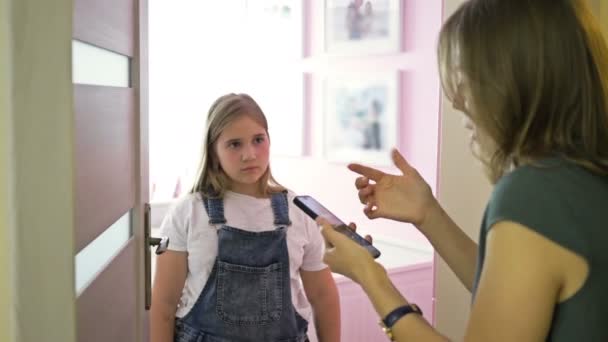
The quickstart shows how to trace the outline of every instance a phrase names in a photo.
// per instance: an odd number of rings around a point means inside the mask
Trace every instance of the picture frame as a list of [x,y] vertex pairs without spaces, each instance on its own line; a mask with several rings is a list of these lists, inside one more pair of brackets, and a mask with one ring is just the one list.
[[393,147],[398,147],[398,137],[400,110],[399,99],[399,72],[380,72],[379,73],[340,75],[328,76],[324,84],[323,143],[324,156],[328,161],[346,163],[360,161],[380,166],[391,166],[390,151]]
[[401,1],[397,0],[324,0],[324,41],[325,53],[333,55],[369,55],[395,53],[401,51]]

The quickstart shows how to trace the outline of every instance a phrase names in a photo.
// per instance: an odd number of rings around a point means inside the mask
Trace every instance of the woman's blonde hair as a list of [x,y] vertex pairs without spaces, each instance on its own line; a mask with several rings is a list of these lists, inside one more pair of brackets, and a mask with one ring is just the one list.
[[[220,165],[215,149],[215,144],[225,128],[236,119],[243,115],[247,115],[263,127],[268,135],[268,126],[266,118],[263,112],[257,103],[248,94],[236,94],[232,93],[220,97],[213,103],[208,112],[206,127],[206,135],[204,139],[202,155],[195,183],[190,192],[193,193],[200,193],[205,197],[223,197],[225,191],[230,189],[231,185],[231,181]],[[260,194],[265,195],[286,190],[273,177],[269,166],[258,182]]]
[[481,152],[478,156],[486,166],[490,179],[495,183],[510,167],[535,162],[544,157],[559,156],[578,164],[595,173],[608,175],[608,50],[598,22],[591,13],[586,0],[472,0],[463,4],[446,22],[441,30],[438,47],[438,59],[443,88],[451,100],[456,95],[459,73],[468,81],[474,109],[469,115],[481,134],[492,140],[491,147],[481,145]]

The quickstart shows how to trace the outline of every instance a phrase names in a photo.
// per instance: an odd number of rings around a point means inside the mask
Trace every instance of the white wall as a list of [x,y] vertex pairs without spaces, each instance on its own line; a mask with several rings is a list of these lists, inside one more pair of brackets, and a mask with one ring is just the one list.
[[[476,241],[481,221],[482,214],[491,189],[489,182],[485,178],[480,163],[471,155],[468,143],[468,137],[462,124],[462,114],[452,109],[452,105],[444,96],[442,103],[440,154],[438,196],[441,203],[450,215],[463,230]],[[471,295],[437,254],[435,273],[435,324],[439,331],[456,340],[461,339],[464,335],[465,324],[468,320]],[[448,17],[464,0],[445,0],[444,18]]]

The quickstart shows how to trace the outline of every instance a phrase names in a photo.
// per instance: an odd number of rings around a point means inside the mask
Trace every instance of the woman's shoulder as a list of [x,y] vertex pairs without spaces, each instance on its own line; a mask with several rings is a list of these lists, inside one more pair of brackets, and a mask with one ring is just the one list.
[[608,178],[596,175],[575,163],[562,159],[552,158],[521,166],[502,177],[496,185],[490,198],[486,212],[489,222],[506,218],[519,219],[535,222],[541,222],[551,221],[557,226],[576,219],[571,213],[590,212],[595,215],[602,210],[598,207],[598,203],[605,203],[608,199]]
[[608,179],[604,176],[599,176],[572,162],[561,159],[549,159],[519,167],[503,177],[496,185],[487,207],[482,227],[487,231],[498,221],[509,221],[518,223],[583,256],[590,255],[589,241],[597,240],[598,232],[604,231],[605,204],[608,200]]
[[520,166],[506,174],[497,182],[491,194],[487,210],[487,214],[491,220],[505,217],[526,215],[537,212],[547,212],[548,208],[552,210],[561,206],[561,202],[568,186],[568,181],[571,177],[566,170],[569,166],[558,160],[545,160]]
[[522,197],[529,198],[539,195],[545,198],[549,195],[553,194],[557,195],[567,193],[572,190],[588,187],[592,188],[608,186],[608,179],[597,176],[581,166],[567,160],[560,158],[545,158],[516,168],[501,178],[496,184],[494,191],[493,197]]

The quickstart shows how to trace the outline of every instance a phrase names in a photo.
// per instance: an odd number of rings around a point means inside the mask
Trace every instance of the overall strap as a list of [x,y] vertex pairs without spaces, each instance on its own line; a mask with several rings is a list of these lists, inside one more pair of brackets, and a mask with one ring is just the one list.
[[209,217],[209,224],[224,224],[227,222],[224,215],[224,206],[222,198],[212,198],[203,196],[203,203]]
[[289,218],[289,204],[287,195],[287,191],[283,191],[278,193],[273,193],[271,196],[271,204],[273,212],[274,218],[274,224],[278,226],[290,226],[291,222]]

